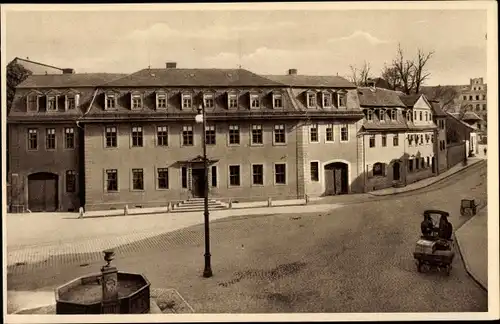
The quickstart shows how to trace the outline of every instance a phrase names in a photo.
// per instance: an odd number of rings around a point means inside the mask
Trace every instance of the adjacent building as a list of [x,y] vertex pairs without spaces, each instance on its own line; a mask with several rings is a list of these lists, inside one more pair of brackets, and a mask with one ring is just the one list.
[[42,63],[33,61],[28,58],[25,59],[17,57],[11,61],[11,64],[18,64],[22,66],[26,69],[30,71],[35,75],[42,75],[51,74],[49,75],[57,74],[70,73],[74,73],[74,70],[69,68],[61,68]]
[[469,111],[474,112],[481,118],[476,125],[479,136],[487,136],[487,85],[482,77],[478,78],[471,78],[469,85],[461,87],[460,95],[461,103],[469,104]]

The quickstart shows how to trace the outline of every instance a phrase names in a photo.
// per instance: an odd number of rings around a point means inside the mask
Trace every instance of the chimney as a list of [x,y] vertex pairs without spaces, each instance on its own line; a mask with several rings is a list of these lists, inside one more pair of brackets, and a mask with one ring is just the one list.
[[63,68],[65,69],[61,69],[63,70],[63,74],[75,74],[75,70],[71,68]]
[[177,63],[175,62],[167,62],[166,64],[166,68],[169,69],[175,69],[177,67]]
[[288,72],[289,75],[297,75],[297,71],[298,73],[297,69],[289,69]]

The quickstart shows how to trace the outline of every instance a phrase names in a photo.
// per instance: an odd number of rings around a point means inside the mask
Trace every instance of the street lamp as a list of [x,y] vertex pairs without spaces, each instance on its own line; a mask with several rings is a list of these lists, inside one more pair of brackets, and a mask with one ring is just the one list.
[[203,151],[204,173],[204,219],[205,241],[205,262],[203,274],[203,277],[208,278],[212,276],[211,261],[210,247],[209,226],[208,194],[209,185],[208,180],[208,163],[206,149],[206,117],[205,110],[203,105],[199,105],[198,109],[198,113],[195,117],[195,121],[202,124],[202,137]]

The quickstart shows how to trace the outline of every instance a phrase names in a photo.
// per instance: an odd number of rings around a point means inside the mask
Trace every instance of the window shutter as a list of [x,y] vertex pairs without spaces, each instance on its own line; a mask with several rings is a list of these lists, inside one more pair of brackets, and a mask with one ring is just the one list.
[[373,177],[373,172],[372,165],[367,165],[366,170],[368,175],[368,179],[369,178]]
[[64,98],[64,103],[65,111],[67,111],[69,107],[68,106],[68,95],[65,95]]
[[130,93],[130,109],[133,109],[133,93]]
[[156,108],[160,107],[159,106],[159,94],[157,93],[155,94],[156,102]]
[[108,105],[107,94],[105,94],[104,97],[104,107],[106,111],[108,109]]
[[75,94],[75,109],[79,107],[80,95],[81,94]]

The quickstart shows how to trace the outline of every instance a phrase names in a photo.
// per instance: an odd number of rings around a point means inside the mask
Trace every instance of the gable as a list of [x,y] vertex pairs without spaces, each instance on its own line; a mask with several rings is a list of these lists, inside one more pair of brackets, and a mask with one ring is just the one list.
[[419,109],[431,110],[431,108],[429,104],[425,99],[423,96],[420,96],[416,103],[414,104],[414,108]]

